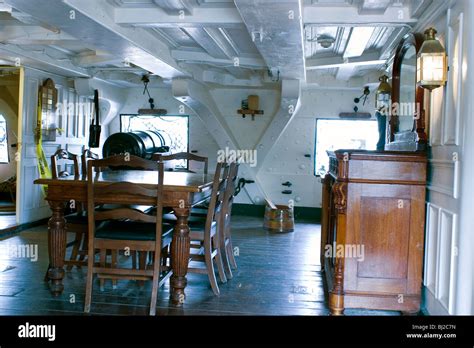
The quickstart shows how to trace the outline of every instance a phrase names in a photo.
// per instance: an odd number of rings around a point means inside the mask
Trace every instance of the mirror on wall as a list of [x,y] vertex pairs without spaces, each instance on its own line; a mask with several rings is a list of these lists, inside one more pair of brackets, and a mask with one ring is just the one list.
[[417,54],[424,40],[424,36],[417,33],[409,33],[403,39],[397,48],[395,55],[393,66],[392,81],[392,106],[387,125],[387,141],[385,149],[392,151],[422,151],[426,150],[427,138],[425,131],[425,125],[423,105],[424,103],[424,90],[416,85]]
[[415,111],[413,107],[416,102],[416,50],[414,46],[410,46],[404,55],[400,69],[400,93],[399,97],[400,105],[398,114],[399,120],[398,132],[414,131]]

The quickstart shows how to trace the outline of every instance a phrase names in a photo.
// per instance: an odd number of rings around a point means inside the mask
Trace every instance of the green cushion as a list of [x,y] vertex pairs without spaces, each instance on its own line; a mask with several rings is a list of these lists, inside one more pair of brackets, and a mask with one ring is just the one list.
[[[190,215],[188,218],[188,224],[190,225],[201,224],[205,223],[206,219],[206,217],[204,216],[196,216]],[[175,215],[171,213],[167,213],[169,214],[163,214],[163,221],[171,223],[176,223],[177,219]]]
[[70,224],[78,224],[87,225],[88,223],[88,219],[86,214],[84,213],[86,212],[82,212],[80,213],[76,213],[70,214],[65,216],[66,222]]
[[[125,240],[148,241],[155,240],[155,224],[149,223],[130,221],[118,221],[115,220],[111,221],[106,221],[100,225],[96,230],[95,235],[96,238],[104,239]],[[168,224],[163,224],[162,232],[163,230],[162,240],[171,238],[173,226]]]

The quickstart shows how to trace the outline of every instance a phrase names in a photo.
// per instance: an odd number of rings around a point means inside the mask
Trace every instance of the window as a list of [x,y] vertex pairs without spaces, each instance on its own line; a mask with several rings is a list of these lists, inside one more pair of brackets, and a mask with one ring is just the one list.
[[9,163],[9,154],[7,136],[7,126],[6,121],[3,115],[0,114],[0,163]]
[[318,119],[316,123],[316,136],[315,175],[320,175],[329,171],[329,159],[326,151],[333,151],[341,149],[354,149],[375,150],[379,137],[377,120],[352,120],[330,119]]
[[[170,153],[189,152],[189,116],[170,116],[136,115],[121,115],[121,132],[127,132],[152,130],[157,131],[165,138],[165,145],[170,147]],[[176,162],[175,167],[180,168],[187,168],[187,160],[181,160]]]

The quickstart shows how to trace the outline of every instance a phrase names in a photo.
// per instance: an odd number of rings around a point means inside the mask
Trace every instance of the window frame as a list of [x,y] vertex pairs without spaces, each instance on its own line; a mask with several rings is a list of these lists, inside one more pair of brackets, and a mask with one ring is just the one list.
[[[183,117],[187,118],[187,152],[189,152],[190,144],[190,115],[186,114],[182,114],[174,115],[176,114],[158,115],[160,116],[154,115],[141,115],[134,113],[122,113],[121,112],[119,122],[120,120],[120,132],[123,132],[122,123],[122,117],[125,116],[140,117],[141,116],[148,117],[152,116],[157,118],[162,117]],[[190,161],[186,160],[186,170],[189,170],[189,162]]]
[[373,122],[377,123],[377,119],[373,118],[374,117],[368,118],[360,118],[338,117],[322,117],[320,118],[316,118],[315,121],[315,129],[314,133],[315,135],[314,140],[315,138],[314,149],[313,172],[313,176],[322,178],[320,177],[322,176],[317,173],[317,162],[316,164],[317,156],[318,132],[318,121],[320,120],[331,121],[360,121]]

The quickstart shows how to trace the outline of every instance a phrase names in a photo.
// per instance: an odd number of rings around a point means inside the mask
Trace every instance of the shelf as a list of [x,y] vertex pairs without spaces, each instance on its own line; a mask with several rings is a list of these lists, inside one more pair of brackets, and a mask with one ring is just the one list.
[[241,109],[238,109],[240,110],[237,110],[238,114],[242,115],[243,119],[244,118],[248,115],[251,115],[253,120],[255,119],[255,115],[263,115],[265,111],[261,110]]

